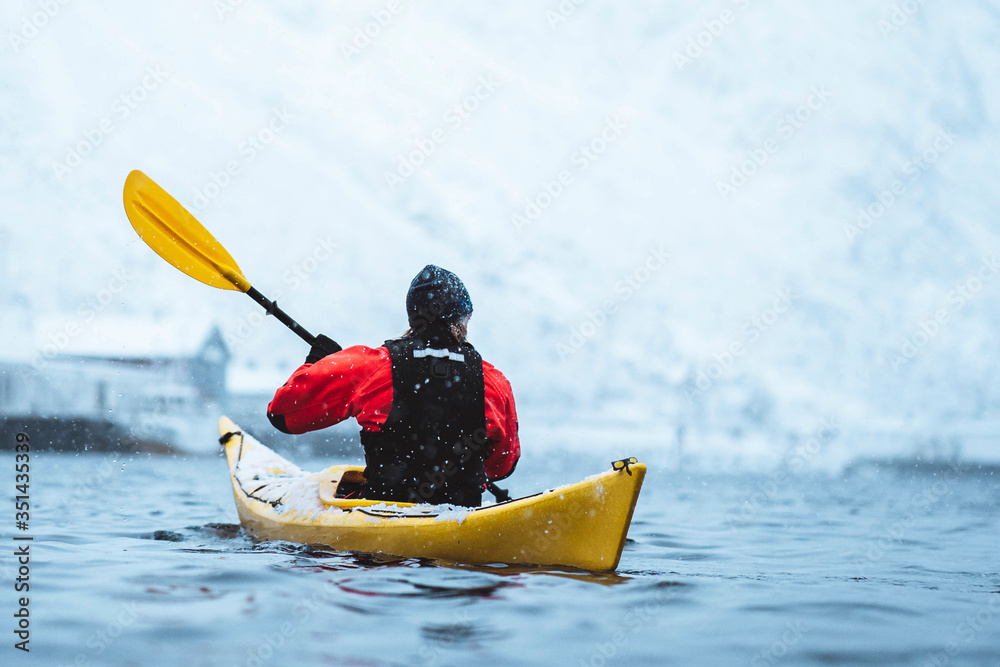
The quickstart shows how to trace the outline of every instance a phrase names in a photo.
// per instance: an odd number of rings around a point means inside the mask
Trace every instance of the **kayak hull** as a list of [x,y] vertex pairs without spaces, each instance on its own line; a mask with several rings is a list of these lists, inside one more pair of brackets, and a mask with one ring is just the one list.
[[340,550],[428,558],[467,564],[528,564],[573,567],[595,571],[609,571],[617,568],[646,468],[637,462],[572,484],[521,499],[474,509],[439,506],[332,500],[332,485],[345,474],[361,477],[361,466],[334,466],[319,473],[306,473],[240,431],[225,417],[220,422],[235,500],[242,527],[255,538],[324,545]]

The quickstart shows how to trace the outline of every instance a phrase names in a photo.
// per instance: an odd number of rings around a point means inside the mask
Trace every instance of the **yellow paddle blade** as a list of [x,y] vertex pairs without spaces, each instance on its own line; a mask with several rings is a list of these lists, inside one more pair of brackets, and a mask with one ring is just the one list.
[[125,211],[134,229],[147,245],[166,261],[193,278],[216,288],[247,292],[251,286],[230,254],[192,214],[143,172],[135,169],[126,178],[123,195]]

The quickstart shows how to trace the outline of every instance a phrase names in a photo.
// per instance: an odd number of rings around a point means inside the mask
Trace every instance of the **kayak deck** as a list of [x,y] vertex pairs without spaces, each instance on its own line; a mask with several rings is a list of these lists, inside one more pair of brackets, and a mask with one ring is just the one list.
[[316,473],[308,473],[242,432],[225,416],[218,423],[228,461],[235,501],[243,528],[257,539],[326,545],[341,550],[431,558],[467,564],[528,564],[565,566],[597,571],[614,570],[618,564],[646,468],[632,458],[615,464],[615,469],[575,483],[523,498],[478,508],[337,498],[337,486],[363,482],[362,466],[336,465]]

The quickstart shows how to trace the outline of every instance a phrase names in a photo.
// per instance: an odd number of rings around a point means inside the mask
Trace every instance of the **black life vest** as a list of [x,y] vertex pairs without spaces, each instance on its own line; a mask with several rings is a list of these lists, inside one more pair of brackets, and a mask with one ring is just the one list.
[[423,503],[448,503],[465,506],[480,506],[486,478],[484,467],[487,441],[484,380],[481,357],[469,343],[459,343],[451,336],[427,337],[385,341],[390,354],[393,395],[391,409],[380,432],[361,432],[366,459],[365,484],[361,492],[364,498]]

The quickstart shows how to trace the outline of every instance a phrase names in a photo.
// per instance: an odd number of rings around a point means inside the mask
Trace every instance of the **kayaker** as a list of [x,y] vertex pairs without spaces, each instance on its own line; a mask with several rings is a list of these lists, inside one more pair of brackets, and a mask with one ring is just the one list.
[[365,481],[360,497],[405,502],[449,503],[464,506],[480,506],[485,484],[509,477],[521,455],[513,394],[508,380],[467,342],[467,326],[473,310],[470,294],[456,274],[429,264],[412,280],[406,298],[409,329],[398,339],[386,341],[382,347],[353,346],[345,349],[326,336],[319,336],[302,365],[278,391],[267,409],[270,422],[281,432],[296,434],[322,429],[354,416],[359,423],[366,462]]

